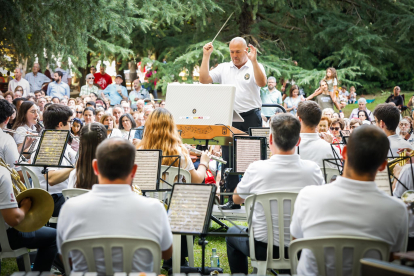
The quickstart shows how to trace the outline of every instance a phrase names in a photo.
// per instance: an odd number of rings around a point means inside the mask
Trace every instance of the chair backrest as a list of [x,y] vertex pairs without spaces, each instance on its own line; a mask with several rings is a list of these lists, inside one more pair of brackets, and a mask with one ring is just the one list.
[[[284,238],[285,234],[284,211],[284,202],[286,201],[290,202],[290,217],[292,217],[294,206],[298,193],[299,192],[273,192],[271,193],[265,193],[256,195],[256,204],[261,204],[264,210],[266,219],[268,243],[267,248],[267,266],[273,268],[276,264],[279,269],[290,269],[290,264],[289,260],[285,254],[285,245]],[[276,200],[278,208],[278,214],[277,212],[278,220],[279,244],[279,259],[273,259],[274,232],[272,221],[271,202]],[[252,260],[256,260],[254,241],[254,229],[250,225],[249,230],[249,244],[250,256]],[[254,195],[246,198],[245,205],[245,209],[248,217],[250,217],[251,209],[254,199]],[[290,223],[285,226],[289,227]]]
[[13,251],[10,246],[9,243],[7,234],[6,230],[7,230],[6,226],[5,221],[0,211],[0,245],[2,250],[0,253],[3,252],[8,252]]
[[69,262],[69,252],[76,249],[82,253],[86,261],[88,267],[88,271],[92,272],[96,270],[96,266],[94,252],[94,248],[102,248],[104,256],[105,266],[106,271],[105,275],[114,275],[113,267],[112,252],[113,248],[122,248],[123,264],[123,268],[122,272],[131,273],[133,268],[132,265],[134,254],[138,249],[147,249],[152,254],[153,260],[153,272],[160,274],[161,254],[161,249],[159,244],[155,241],[150,239],[133,237],[119,236],[93,236],[95,237],[81,238],[66,241],[62,243],[61,250],[65,271],[69,272],[71,270]]
[[[27,188],[41,188],[40,185],[39,179],[37,175],[29,168],[26,166],[21,165],[22,173],[24,178],[25,184]],[[29,180],[27,176],[27,174],[29,174],[31,179],[32,179],[32,187],[29,187]]]
[[75,197],[88,192],[91,190],[85,189],[73,188],[71,189],[63,189],[62,191],[63,197],[64,195],[65,201],[66,201],[72,197]]
[[[161,165],[160,176],[160,178],[163,178],[163,174],[165,170],[166,172],[164,175],[165,182],[166,181],[172,185],[174,183],[181,182],[181,179],[175,179],[178,175],[178,167],[170,167],[165,165]],[[184,176],[185,180],[186,178],[186,183],[191,183],[191,175],[189,171],[184,169],[180,168],[180,178]],[[170,189],[173,187],[171,187],[162,181],[160,183],[160,188],[165,189]]]
[[309,249],[315,257],[316,263],[318,270],[318,275],[326,276],[325,263],[325,248],[333,248],[336,271],[336,275],[343,276],[343,256],[344,248],[349,248],[353,249],[352,256],[352,275],[360,275],[361,269],[361,265],[360,261],[368,251],[374,250],[380,253],[381,259],[385,261],[389,258],[390,245],[384,241],[360,237],[350,236],[328,236],[324,237],[299,239],[292,241],[289,247],[289,256],[291,256],[291,273],[296,275],[297,271],[298,260],[297,255],[300,250],[305,249]]
[[325,180],[325,183],[330,183],[333,176],[340,176],[340,173],[338,169],[334,168],[325,168],[325,172],[324,173],[324,168],[321,168],[321,170]]

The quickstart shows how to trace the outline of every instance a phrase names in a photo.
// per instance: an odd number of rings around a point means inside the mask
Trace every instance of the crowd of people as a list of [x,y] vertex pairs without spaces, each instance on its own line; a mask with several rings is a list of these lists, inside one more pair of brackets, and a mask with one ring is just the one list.
[[[181,155],[180,166],[191,174],[191,183],[215,184],[220,191],[219,183],[225,167],[212,160],[211,155],[221,156],[226,160],[230,159],[228,147],[210,146],[198,156],[192,155],[182,141],[173,117],[164,101],[156,103],[138,79],[133,80],[132,92],[127,93],[122,75],[116,75],[114,84],[102,65],[99,73],[92,72],[86,76],[86,85],[82,87],[79,96],[72,98],[69,89],[70,76],[64,69],[55,71],[53,83],[38,71],[39,65],[34,64],[32,73],[21,79],[21,69],[15,69],[16,79],[9,82],[10,91],[3,94],[0,100],[0,157],[23,178],[21,167],[15,164],[21,152],[28,163],[34,162],[34,154],[40,140],[26,135],[40,133],[43,129],[67,130],[71,133],[62,163],[66,168],[50,168],[46,175],[41,167],[30,167],[39,180],[41,188],[48,191],[54,202],[53,217],[58,217],[58,222],[29,233],[21,233],[13,227],[20,223],[31,208],[32,201],[26,198],[18,205],[14,199],[10,177],[5,168],[0,167],[0,212],[8,226],[7,233],[12,249],[25,247],[38,249],[33,269],[37,271],[50,271],[52,264],[62,269],[57,253],[61,253],[62,242],[76,238],[112,234],[153,239],[160,245],[165,269],[172,268],[172,235],[166,212],[157,199],[135,195],[130,186],[139,167],[135,164],[136,149],[161,150],[164,156]],[[268,126],[270,130],[268,141],[271,154],[268,159],[252,162],[242,177],[226,178],[226,189],[235,193],[223,209],[237,209],[246,199],[246,194],[285,191],[299,192],[292,216],[285,214],[291,223],[285,230],[285,251],[290,243],[290,234],[295,238],[351,235],[387,241],[392,252],[403,251],[408,236],[408,250],[414,250],[414,229],[410,228],[413,217],[399,198],[407,190],[412,190],[414,181],[409,165],[397,166],[393,174],[401,180],[393,182],[394,197],[379,190],[374,181],[378,171],[386,168],[388,158],[395,158],[404,149],[408,155],[413,154],[413,126],[411,117],[401,117],[404,105],[400,100],[400,90],[397,86],[387,102],[379,105],[372,112],[366,108],[366,99],[360,97],[349,118],[345,118],[341,109],[348,104],[356,103],[356,88],[339,87],[335,69],[328,68],[325,77],[313,94],[305,98],[293,82],[283,84],[283,93],[276,90],[276,78],[267,78],[263,66],[256,61],[256,49],[241,38],[234,38],[229,45],[232,61],[209,70],[209,58],[213,50],[212,43],[204,45],[200,77],[200,83],[221,83],[241,81],[243,86],[236,88],[244,93],[249,89],[257,92],[253,98],[236,96],[235,109],[245,121],[234,126],[245,132],[249,126]],[[279,252],[279,238],[277,229],[269,238],[263,207],[257,206],[252,220],[257,259],[266,260],[268,239],[274,239],[274,253]],[[227,237],[226,242],[231,273],[248,273],[249,240],[243,237]],[[317,275],[313,254],[304,249],[298,267],[298,275]],[[151,271],[151,259],[146,252],[139,252],[133,266],[134,271]],[[323,167],[336,168],[344,163],[343,174],[327,186],[322,171]],[[71,252],[73,271],[87,271],[86,261],[79,252]],[[91,190],[87,194],[64,201],[62,189],[75,188]],[[97,270],[101,275],[105,273],[103,252],[96,252]],[[119,251],[113,251],[114,269],[122,271],[122,259]],[[255,108],[261,102],[283,104],[286,114],[273,107]],[[182,237],[180,264],[187,265],[186,239]],[[343,270],[349,272],[351,255],[348,251]],[[162,164],[177,166],[172,158],[163,158]],[[278,228],[277,211],[273,214],[274,230]],[[240,227],[231,227],[228,233],[240,233]],[[338,163],[324,164],[324,159],[336,159]],[[46,82],[48,86],[45,92],[42,88]],[[328,275],[335,275],[330,269]],[[213,181],[208,181],[212,173]]]

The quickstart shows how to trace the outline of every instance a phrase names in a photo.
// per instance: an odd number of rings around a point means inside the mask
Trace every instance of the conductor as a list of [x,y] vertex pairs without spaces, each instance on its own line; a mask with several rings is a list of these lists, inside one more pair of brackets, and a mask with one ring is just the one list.
[[[231,40],[229,46],[231,61],[220,64],[209,72],[209,60],[214,48],[211,42],[203,46],[203,57],[200,69],[200,75],[199,79],[202,84],[218,83],[221,84],[231,84],[236,86],[234,110],[239,113],[245,122],[234,122],[232,126],[247,133],[249,127],[262,127],[261,108],[260,88],[266,86],[267,81],[265,71],[263,65],[257,62],[257,49],[251,44],[247,45],[246,40],[240,37],[236,37]],[[226,189],[230,192],[234,191],[238,183],[238,176],[229,175]],[[230,198],[228,205],[223,208],[228,209],[239,209],[241,205],[235,205]],[[223,159],[229,161],[229,151],[228,147],[223,147]],[[221,170],[224,172],[227,165]]]

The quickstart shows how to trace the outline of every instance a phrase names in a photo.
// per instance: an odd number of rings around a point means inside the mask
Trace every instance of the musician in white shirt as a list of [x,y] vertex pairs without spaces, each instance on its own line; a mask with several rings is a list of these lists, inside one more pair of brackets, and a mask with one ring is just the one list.
[[389,104],[379,104],[375,109],[373,113],[374,115],[374,120],[375,124],[383,130],[386,134],[390,142],[388,157],[392,157],[394,158],[399,157],[398,150],[402,148],[407,148],[412,149],[411,144],[399,136],[396,132],[400,119],[400,114],[399,110],[395,105]]
[[4,99],[0,99],[0,156],[10,167],[19,171],[22,169],[13,165],[18,161],[19,155],[16,144],[12,136],[2,130],[7,127],[7,125],[11,117],[14,112],[14,109],[11,103]]
[[[281,114],[272,116],[271,123],[271,133],[269,136],[269,145],[272,155],[270,159],[254,162],[249,166],[234,193],[253,193],[257,194],[270,192],[285,191],[290,191],[297,192],[309,185],[320,185],[324,184],[323,176],[319,167],[315,162],[307,160],[303,160],[296,153],[295,148],[300,142],[300,123],[298,119],[290,114]],[[248,274],[248,266],[247,257],[249,253],[248,237],[227,237],[226,240],[229,263],[232,274],[237,273],[241,273]],[[256,257],[260,260],[266,260],[266,251],[268,239],[267,232],[267,227],[264,210],[262,206],[257,204],[254,208],[252,227],[254,228],[254,233],[256,248]],[[272,213],[274,234],[273,239],[274,243],[273,254],[279,254],[278,218],[277,213]],[[233,199],[236,204],[240,204],[244,202],[247,195],[234,195]],[[285,229],[284,243],[288,247],[290,240],[289,225]],[[239,228],[233,227],[228,230],[229,233],[240,233]],[[290,220],[290,207],[285,209],[285,218]]]
[[[138,166],[134,164],[136,151],[132,143],[122,138],[113,138],[104,140],[98,147],[96,153],[96,159],[92,162],[95,173],[98,177],[99,184],[93,185],[91,191],[80,196],[72,198],[66,202],[62,209],[58,220],[57,237],[58,252],[61,253],[62,243],[71,239],[92,237],[98,235],[111,235],[135,237],[153,239],[160,245],[163,260],[168,259],[172,256],[172,235],[166,212],[163,205],[158,200],[137,195],[130,187]],[[133,257],[132,272],[152,272],[155,266],[160,266],[160,264],[154,263],[151,255],[145,250],[138,250]],[[88,271],[86,261],[83,255],[79,251],[74,251],[69,254],[73,264],[73,271]],[[114,248],[111,258],[115,272],[122,272],[122,252],[120,248]],[[98,275],[105,275],[104,255],[101,249],[97,249],[95,255]]]
[[[300,133],[301,141],[297,148],[298,153],[303,160],[311,160],[317,163],[321,168],[324,166],[323,159],[334,159],[333,150],[337,151],[336,152],[338,157],[340,157],[340,154],[336,147],[332,147],[329,143],[320,137],[317,131],[318,125],[322,116],[322,112],[319,106],[316,102],[312,101],[307,101],[303,102],[300,102],[298,106],[297,113],[298,118],[301,124],[301,129]],[[338,168],[335,165],[325,161],[325,166],[329,168]]]
[[[295,204],[292,220],[290,227],[292,238],[313,238],[327,236],[351,236],[362,237],[386,241],[390,247],[390,252],[398,252],[403,250],[408,228],[408,216],[406,207],[401,200],[389,196],[379,189],[374,181],[377,171],[386,169],[387,163],[387,153],[389,149],[389,142],[385,134],[374,126],[364,125],[354,130],[343,150],[343,157],[345,161],[344,174],[328,185],[306,187],[300,191]],[[297,275],[318,275],[315,260],[311,251],[304,249],[300,258]],[[352,271],[352,251],[345,248],[344,255],[344,267],[336,269],[344,269],[344,275],[350,275],[357,272]],[[336,275],[334,269],[333,250],[329,247],[325,254],[327,275]],[[366,257],[378,257],[376,252],[367,252]]]

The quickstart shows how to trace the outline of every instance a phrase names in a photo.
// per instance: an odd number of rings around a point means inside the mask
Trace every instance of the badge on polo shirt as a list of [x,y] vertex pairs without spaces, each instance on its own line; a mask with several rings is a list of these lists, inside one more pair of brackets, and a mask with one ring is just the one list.
[[250,74],[248,73],[246,73],[244,77],[245,80],[249,80],[250,78]]

